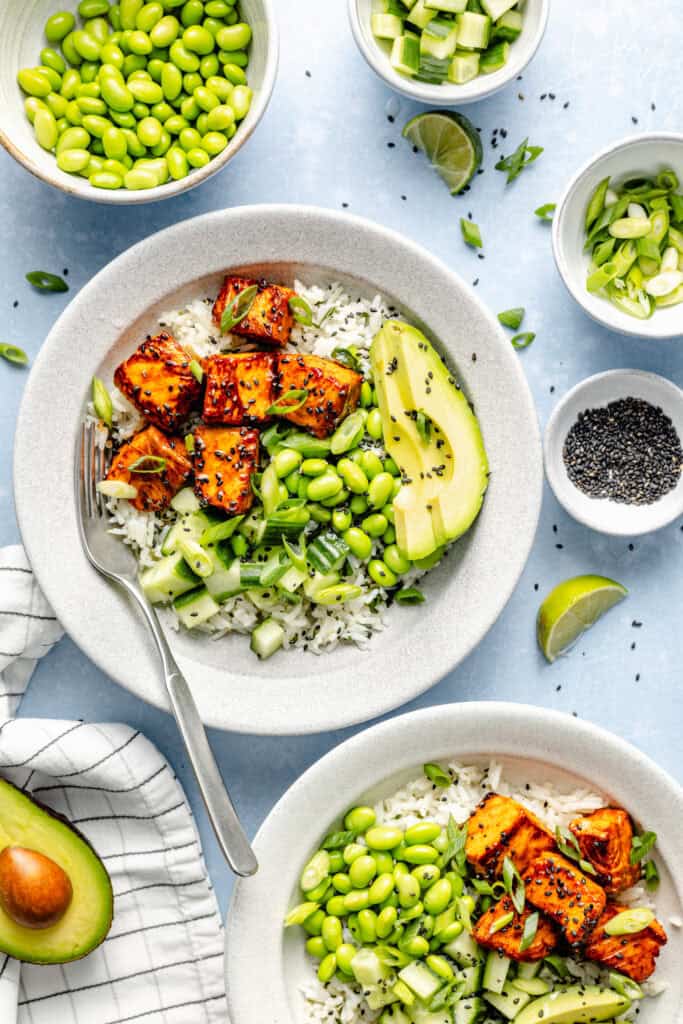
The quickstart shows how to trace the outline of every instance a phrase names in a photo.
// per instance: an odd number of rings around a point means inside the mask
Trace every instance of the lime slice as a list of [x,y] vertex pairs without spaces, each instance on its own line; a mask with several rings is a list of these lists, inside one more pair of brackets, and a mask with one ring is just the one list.
[[583,632],[594,624],[602,615],[626,596],[628,592],[622,585],[608,578],[595,575],[584,575],[567,579],[552,590],[540,606],[537,621],[537,636],[539,648],[550,663],[570,648]]
[[414,116],[404,127],[402,135],[427,155],[433,167],[449,187],[451,194],[457,194],[467,185],[481,164],[482,156],[482,146],[478,131],[467,118],[455,112],[445,111],[431,111]]

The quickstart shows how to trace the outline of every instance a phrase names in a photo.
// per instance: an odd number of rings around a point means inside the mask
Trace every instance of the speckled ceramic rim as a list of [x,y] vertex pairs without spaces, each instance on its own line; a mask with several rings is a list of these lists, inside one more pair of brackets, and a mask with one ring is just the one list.
[[254,844],[260,867],[257,876],[237,882],[226,923],[226,971],[231,1024],[301,1024],[303,1018],[293,1011],[299,986],[311,978],[310,967],[304,956],[300,929],[293,928],[284,935],[281,924],[286,912],[297,899],[296,886],[303,863],[346,809],[358,801],[377,801],[420,773],[423,761],[511,758],[541,782],[560,769],[628,809],[642,825],[657,832],[662,881],[658,902],[670,939],[659,962],[658,975],[672,986],[638,1015],[639,1024],[683,1023],[680,962],[683,955],[683,931],[668,926],[667,917],[681,913],[681,881],[683,877],[683,789],[638,749],[599,727],[564,714],[531,706],[493,702],[478,702],[434,707],[406,714],[366,730],[339,745],[306,771],[280,799],[258,832]]
[[436,85],[414,81],[394,71],[386,55],[374,41],[364,31],[359,10],[359,0],[348,0],[348,15],[354,39],[365,61],[385,83],[395,90],[417,101],[437,106],[452,106],[479,101],[504,88],[524,70],[535,55],[546,31],[550,7],[550,0],[536,0],[540,6],[539,21],[534,34],[527,39],[522,30],[522,36],[512,44],[508,63],[500,70],[488,75],[480,75],[475,79],[461,86],[447,83]]
[[425,580],[426,604],[389,611],[389,626],[362,651],[348,644],[323,657],[301,651],[280,652],[262,664],[249,652],[247,639],[235,636],[215,644],[184,632],[168,637],[208,724],[244,732],[293,734],[328,730],[370,718],[408,701],[438,681],[477,645],[502,611],[525,565],[537,526],[542,490],[542,455],[534,404],[518,358],[498,324],[469,287],[424,249],[377,225],[345,214],[295,206],[255,206],[213,213],[174,226],[141,242],[116,259],[83,288],[54,326],[31,372],[18,418],[14,467],[16,507],[22,535],[39,581],[69,634],[104,671],[144,699],[166,708],[157,658],[144,627],[123,596],[90,568],[79,546],[71,478],[77,431],[92,374],[110,379],[114,366],[150,331],[158,330],[158,316],[194,297],[215,294],[227,267],[289,280],[346,280],[358,295],[384,294],[431,335],[452,361],[463,386],[476,404],[493,474],[483,509],[472,530]]
[[650,340],[680,340],[682,331],[673,331],[664,327],[656,312],[649,321],[641,321],[622,313],[605,300],[605,316],[601,315],[598,308],[588,305],[586,299],[588,294],[585,288],[575,287],[570,274],[568,253],[564,243],[568,205],[574,193],[586,177],[590,176],[597,166],[614,155],[637,145],[667,143],[680,144],[683,152],[683,134],[672,132],[654,132],[626,137],[604,148],[583,165],[569,182],[557,206],[552,225],[552,241],[555,263],[566,289],[590,318],[611,330],[628,336]]
[[[564,430],[560,433],[560,421],[568,410],[573,408],[575,416],[587,407],[602,406],[623,396],[623,389],[618,386],[629,380],[628,392],[637,398],[642,397],[653,403],[661,404],[668,416],[677,408],[680,419],[683,408],[683,391],[670,380],[654,373],[631,369],[615,369],[588,377],[570,389],[557,404],[547,424],[544,436],[544,462],[547,479],[558,501],[572,517],[586,526],[599,532],[614,536],[636,536],[654,532],[668,525],[683,514],[683,478],[671,494],[671,501],[664,505],[661,501],[645,506],[616,506],[613,502],[587,500],[567,477],[561,461],[561,453],[566,434]],[[635,513],[628,521],[615,521],[614,510]],[[603,386],[603,393],[599,401],[586,395],[598,384]],[[643,396],[643,385],[647,388],[647,395]]]
[[[279,30],[274,8],[274,0],[258,0],[264,23],[267,27],[266,50],[263,77],[254,92],[254,99],[247,117],[225,149],[204,167],[192,170],[186,177],[176,181],[171,179],[161,187],[144,190],[112,190],[91,188],[85,179],[59,171],[53,156],[51,164],[39,165],[17,145],[0,124],[0,143],[12,157],[35,177],[69,195],[89,201],[114,205],[135,205],[159,201],[176,196],[201,184],[225,167],[249,139],[262,119],[271,98],[277,74],[279,55]],[[3,16],[0,11],[0,33],[3,29]],[[7,16],[12,16],[8,9]]]

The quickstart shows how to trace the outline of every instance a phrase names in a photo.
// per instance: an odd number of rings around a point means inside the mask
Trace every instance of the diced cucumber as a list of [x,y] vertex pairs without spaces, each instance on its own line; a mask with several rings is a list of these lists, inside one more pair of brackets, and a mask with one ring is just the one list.
[[339,582],[339,574],[335,572],[324,574],[316,572],[313,576],[309,576],[303,585],[305,595],[310,599],[314,599],[317,592],[327,587],[332,586]]
[[501,42],[485,50],[480,56],[480,72],[483,74],[489,74],[499,70],[504,67],[508,59],[509,51],[509,43],[505,42]]
[[467,0],[425,0],[425,6],[429,9],[457,14],[465,11],[467,7]]
[[210,576],[213,571],[213,564],[209,552],[202,547],[197,541],[187,538],[181,538],[178,543],[178,547],[183,556],[190,567],[197,575],[203,578]]
[[209,552],[213,566],[212,574],[206,579],[205,584],[209,592],[218,603],[222,603],[241,591],[240,560],[229,556],[225,556],[221,549],[215,548]]
[[402,36],[394,40],[390,57],[391,66],[400,73],[412,76],[419,72],[420,58],[420,43],[418,38],[411,34]]
[[402,1007],[397,1002],[387,1007],[379,1018],[379,1024],[412,1024],[410,1018]]
[[476,994],[482,990],[483,962],[463,969],[457,975],[458,980],[461,984],[462,996],[471,996]]
[[523,18],[521,12],[512,9],[502,16],[495,24],[493,30],[493,39],[501,39],[509,42],[513,42],[520,36],[523,26]]
[[460,935],[444,946],[442,952],[444,952],[456,962],[460,967],[467,968],[478,964],[482,962],[484,954],[481,948],[467,931],[463,931]]
[[267,525],[265,521],[258,512],[254,510],[242,521],[238,527],[238,533],[242,535],[252,546],[256,546],[261,543]]
[[412,1024],[452,1024],[453,1019],[452,1014],[450,1009],[446,1007],[438,1010],[431,1010],[417,1003],[409,1008],[409,1013]]
[[371,13],[388,14],[397,16],[403,19],[406,13],[405,9],[408,4],[404,4],[399,0],[372,0],[371,9]]
[[351,961],[351,968],[356,981],[362,986],[379,986],[390,979],[392,974],[391,970],[382,962],[374,951],[368,947],[361,947]]
[[188,514],[199,510],[201,506],[199,500],[191,487],[185,487],[180,490],[171,500],[170,504],[173,509],[180,514]]
[[147,598],[152,604],[167,603],[197,586],[201,581],[192,571],[185,561],[181,553],[177,552],[161,559],[152,566],[144,570],[140,577],[141,586]]
[[371,27],[373,34],[376,38],[391,40],[398,38],[403,34],[403,23],[401,18],[395,15],[375,13],[371,17]]
[[407,17],[407,21],[423,30],[436,15],[436,11],[427,7],[424,0],[417,0]]
[[400,0],[400,1],[406,8],[411,9],[414,5],[416,1],[417,0]]
[[420,54],[440,60],[448,59],[455,54],[458,35],[457,27],[454,22],[436,18],[423,30],[420,40]]
[[495,993],[502,993],[511,964],[510,959],[497,951],[493,950],[488,953],[485,965],[482,982],[485,989]]
[[546,994],[551,990],[552,986],[541,978],[536,977],[526,978],[518,976],[517,978],[512,979],[511,983],[512,987],[532,996],[538,996]]
[[454,1024],[477,1024],[483,1017],[486,1010],[485,1004],[480,997],[476,996],[475,997],[460,999],[454,1009]]
[[283,627],[273,619],[269,618],[257,625],[252,632],[250,646],[252,651],[257,654],[260,659],[264,660],[270,657],[283,645],[285,633]]
[[484,50],[488,45],[490,36],[491,20],[487,15],[478,14],[471,11],[467,11],[457,16],[458,40],[458,48],[471,50],[475,49]]
[[444,985],[444,980],[436,975],[424,964],[418,961],[413,961],[400,971],[398,976],[423,1002],[428,1003],[436,993]]
[[523,962],[518,963],[517,968],[517,977],[519,978],[528,979],[535,978],[540,971],[543,963],[540,959],[539,961]]
[[161,549],[163,555],[171,554],[179,549],[180,540],[191,540],[198,541],[210,521],[203,511],[196,511],[184,515],[173,524],[164,538]]
[[391,1004],[398,1002],[398,998],[389,987],[384,984],[364,987],[363,995],[368,1005],[371,1010],[378,1010]]
[[448,80],[456,84],[465,84],[478,76],[479,72],[479,68],[480,56],[478,52],[456,52],[451,62],[448,73]]
[[203,624],[220,610],[219,606],[210,594],[205,586],[201,586],[181,595],[174,600],[173,605],[179,620],[186,628],[191,629]]
[[531,1000],[531,996],[512,987],[511,983],[506,983],[501,994],[487,991],[483,992],[485,1000],[507,1019],[512,1020],[516,1017]]
[[496,21],[517,5],[518,0],[480,0],[482,7],[492,20]]
[[308,579],[308,575],[294,566],[291,566],[279,580],[277,584],[278,589],[282,590],[290,594],[294,594],[302,585]]

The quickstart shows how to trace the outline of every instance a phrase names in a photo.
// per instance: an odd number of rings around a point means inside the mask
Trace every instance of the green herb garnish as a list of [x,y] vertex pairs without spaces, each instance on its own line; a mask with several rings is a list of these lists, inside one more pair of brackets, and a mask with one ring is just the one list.
[[524,168],[536,160],[544,151],[543,147],[535,146],[529,146],[527,137],[510,156],[501,158],[495,165],[495,169],[507,172],[507,179],[506,183],[510,183],[517,178]]
[[647,860],[643,866],[643,876],[647,890],[652,892],[658,889],[660,882],[659,872],[656,863],[652,860]]
[[651,831],[647,831],[641,834],[633,836],[630,857],[630,861],[631,865],[635,865],[642,861],[653,848],[657,840],[657,834]]
[[466,244],[475,248],[481,248],[483,243],[479,226],[475,223],[462,217],[460,223],[463,238]]
[[489,935],[495,934],[509,925],[514,919],[514,912],[508,912],[493,922],[489,929]]
[[538,912],[534,912],[525,921],[522,935],[519,947],[521,953],[531,946],[536,936],[539,923],[539,916]]
[[152,455],[143,455],[132,463],[126,467],[129,472],[141,474],[160,474],[164,472],[166,468],[167,462],[166,458]]
[[360,370],[360,364],[355,346],[345,347],[340,346],[333,349],[331,355],[333,359],[355,371]]
[[357,834],[351,830],[339,831],[328,834],[320,845],[321,850],[334,850],[343,848],[354,841]]
[[504,326],[516,331],[521,324],[525,314],[525,309],[522,307],[517,307],[498,313],[498,321]]
[[266,415],[286,415],[299,409],[305,404],[310,391],[306,388],[290,389],[266,410]]
[[248,314],[259,290],[257,285],[251,285],[237,294],[226,307],[221,318],[221,332],[225,333],[231,330],[241,322]]
[[427,779],[435,785],[441,788],[448,788],[452,783],[452,778],[441,766],[435,763],[427,763],[423,765],[423,772]]
[[556,842],[561,853],[568,858],[578,863],[582,870],[586,873],[594,876],[597,874],[595,868],[588,861],[584,859],[577,839],[569,830],[558,826],[556,829]]
[[26,274],[26,280],[38,290],[48,292],[65,292],[69,290],[68,284],[60,277],[45,271],[33,271]]
[[531,345],[535,339],[536,335],[532,331],[515,335],[511,340],[511,343],[515,349],[523,349]]
[[17,365],[27,365],[29,361],[27,354],[20,347],[5,343],[0,343],[0,356],[10,362]]
[[296,322],[304,326],[313,326],[313,315],[312,310],[308,302],[299,295],[296,295],[289,299],[289,308]]
[[407,605],[414,605],[424,603],[426,597],[418,587],[409,587],[401,590],[395,595],[394,600],[397,603]]
[[429,416],[424,410],[421,409],[416,412],[415,421],[418,433],[422,441],[426,444],[429,442],[431,435],[431,430],[432,422]]
[[536,216],[542,220],[550,223],[553,219],[553,215],[556,209],[556,203],[548,203],[539,207],[534,211]]

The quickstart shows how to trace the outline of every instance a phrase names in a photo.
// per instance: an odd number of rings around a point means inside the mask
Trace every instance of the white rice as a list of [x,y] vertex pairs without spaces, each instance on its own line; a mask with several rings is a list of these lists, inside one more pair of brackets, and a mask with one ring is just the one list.
[[[261,618],[271,616],[281,624],[285,632],[285,646],[304,648],[316,654],[331,650],[341,643],[352,643],[360,647],[366,646],[373,634],[385,628],[387,608],[385,592],[371,580],[363,563],[350,557],[354,572],[345,582],[360,586],[363,592],[356,600],[332,607],[317,605],[304,598],[300,604],[292,605],[279,599],[276,590],[238,595],[221,606],[221,611],[200,628],[213,639],[217,640],[231,633],[249,633]],[[355,346],[363,369],[367,368],[371,342],[384,320],[396,314],[379,295],[370,300],[349,295],[340,284],[307,287],[297,280],[295,289],[311,306],[315,326],[294,325],[289,348],[330,358],[336,347]],[[187,303],[181,310],[164,312],[159,321],[160,329],[166,330],[195,357],[204,358],[217,352],[253,348],[253,344],[236,335],[220,335],[213,322],[211,301],[198,299]],[[127,501],[108,501],[113,532],[135,551],[142,569],[152,565],[161,555],[161,534],[176,517],[172,509],[160,514],[138,512]],[[113,434],[116,441],[126,440],[145,425],[143,418],[117,389],[113,387],[114,425]],[[172,629],[181,627],[173,608],[164,608],[161,614]],[[368,441],[367,445],[381,457],[387,457],[382,445]],[[407,587],[421,575],[416,570],[403,578]]]
[[[436,788],[424,775],[411,781],[392,795],[379,802],[374,807],[378,822],[392,822],[406,828],[418,821],[428,819],[445,826],[451,814],[459,825],[465,822],[486,793],[493,792],[516,799],[530,810],[553,831],[559,826],[566,827],[574,817],[594,811],[606,805],[604,798],[588,788],[563,789],[549,783],[523,782],[503,775],[503,765],[492,759],[487,766],[466,765],[453,761],[447,765],[455,781],[448,789]],[[382,1011],[373,1012],[367,1006],[358,986],[339,982],[336,978],[324,986],[315,977],[316,963],[311,959],[311,982],[302,988],[301,1024],[369,1024],[379,1019]],[[567,966],[576,979],[588,983],[607,983],[609,973],[596,964],[586,961],[567,960]],[[655,908],[650,894],[643,885],[637,885],[620,895],[619,901],[631,906]],[[658,995],[666,986],[652,978],[642,986],[647,996]],[[633,1021],[637,1019],[638,1006],[637,1001],[622,1020]],[[541,972],[549,981],[555,978],[546,967]]]

